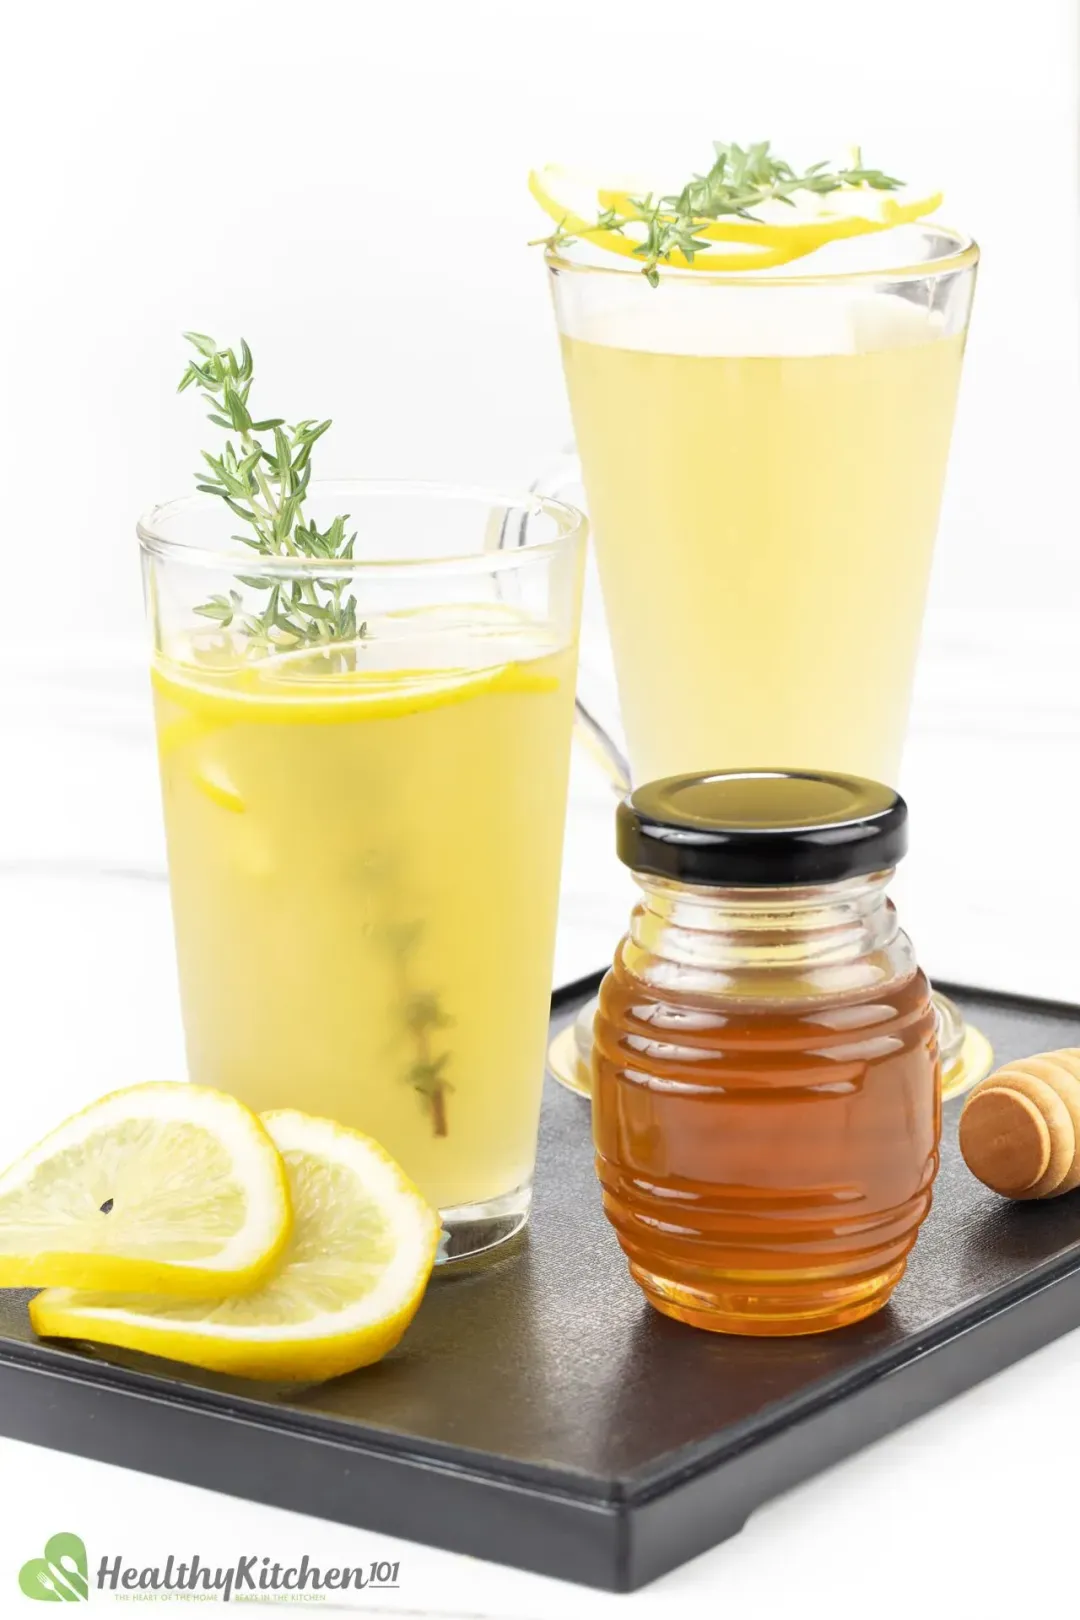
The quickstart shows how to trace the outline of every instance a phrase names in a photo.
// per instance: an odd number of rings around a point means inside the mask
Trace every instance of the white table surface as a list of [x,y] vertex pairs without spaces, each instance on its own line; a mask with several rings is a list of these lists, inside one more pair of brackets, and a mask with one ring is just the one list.
[[[637,1594],[619,1598],[1,1439],[0,1494],[6,1517],[0,1548],[0,1613],[14,1606],[18,1566],[60,1528],[78,1531],[95,1559],[119,1551],[139,1565],[196,1549],[204,1562],[230,1562],[242,1551],[337,1565],[401,1560],[401,1590],[351,1602],[366,1613],[544,1617],[627,1613],[650,1616],[799,1611],[803,1618],[855,1614],[871,1599],[875,1616],[1034,1613],[1069,1591],[1077,1489],[1069,1456],[1080,1439],[1080,1337],[1075,1333],[758,1511],[741,1535]],[[79,681],[0,700],[4,792],[0,796],[0,887],[4,990],[0,1050],[5,1087],[5,1160],[72,1108],[110,1087],[184,1073],[156,786],[145,702],[137,682],[87,655]],[[932,975],[1080,1001],[1080,893],[1075,836],[1080,800],[1080,686],[1075,603],[1061,602],[1017,626],[982,614],[929,625],[903,782],[912,808],[913,851],[895,889],[902,914]],[[574,768],[556,976],[563,981],[602,964],[624,922],[630,890],[610,851],[612,805],[590,762],[579,758]]]

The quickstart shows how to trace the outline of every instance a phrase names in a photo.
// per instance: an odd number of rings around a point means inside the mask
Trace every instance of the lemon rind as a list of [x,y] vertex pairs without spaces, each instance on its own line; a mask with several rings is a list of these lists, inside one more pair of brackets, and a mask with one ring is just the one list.
[[[810,219],[793,218],[790,222],[739,219],[702,221],[695,231],[700,238],[746,249],[721,253],[697,252],[691,260],[677,249],[665,257],[664,265],[678,269],[706,271],[738,271],[777,268],[799,260],[831,242],[887,230],[925,217],[941,205],[944,195],[939,191],[903,202],[891,194],[881,193],[876,215],[823,210]],[[639,241],[595,225],[573,209],[560,203],[544,179],[567,173],[554,164],[529,172],[528,185],[534,198],[563,231],[621,257],[640,259]],[[595,187],[597,210],[613,208],[634,218],[638,213],[626,188]]]

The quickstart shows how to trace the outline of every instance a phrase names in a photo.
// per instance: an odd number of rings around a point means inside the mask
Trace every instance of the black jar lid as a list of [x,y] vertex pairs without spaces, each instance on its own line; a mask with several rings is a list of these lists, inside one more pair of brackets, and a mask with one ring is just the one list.
[[893,867],[907,850],[907,807],[902,797],[891,788],[862,777],[824,772],[759,768],[666,777],[637,787],[620,803],[617,813],[617,850],[620,860],[634,871],[705,886],[792,886],[828,883]]

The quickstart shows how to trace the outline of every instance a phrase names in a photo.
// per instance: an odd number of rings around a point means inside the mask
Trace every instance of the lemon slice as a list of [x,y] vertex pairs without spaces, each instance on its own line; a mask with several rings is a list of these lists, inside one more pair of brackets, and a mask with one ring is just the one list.
[[[692,263],[677,251],[670,255],[670,264],[679,268],[714,270],[766,269],[792,262],[836,240],[888,229],[920,219],[936,210],[943,200],[941,191],[922,193],[909,189],[887,192],[860,185],[824,194],[796,192],[790,204],[774,200],[755,209],[756,219],[734,217],[702,222],[695,235],[724,246],[724,252],[696,252]],[[633,257],[640,238],[596,226],[596,216],[609,208],[632,219],[639,216],[632,199],[659,190],[646,184],[605,185],[579,171],[549,164],[529,175],[529,188],[546,213],[568,233],[625,257]]]
[[205,1302],[49,1288],[30,1303],[31,1324],[40,1335],[71,1337],[122,1346],[210,1369],[255,1378],[307,1382],[333,1377],[378,1360],[398,1342],[416,1311],[433,1266],[440,1230],[439,1219],[385,1151],[369,1138],[331,1122],[286,1109],[262,1117],[285,1162],[296,1223],[279,1271],[260,1291],[240,1298]]
[[82,1288],[157,1289],[188,1295],[226,1294],[256,1287],[276,1264],[290,1234],[292,1219],[284,1168],[264,1125],[236,1099],[216,1091],[182,1083],[150,1083],[109,1094],[63,1123],[0,1176],[0,1286],[33,1287],[58,1283]]
[[[199,718],[199,731],[181,732],[170,725],[159,738],[159,752],[170,757],[194,738],[238,722],[279,725],[286,723],[327,724],[396,718],[491,694],[554,690],[560,682],[542,666],[542,659],[534,657],[505,664],[463,669],[399,668],[390,671],[368,670],[338,677],[310,680],[286,668],[269,668],[285,661],[265,659],[266,669],[253,665],[236,682],[216,687],[189,684],[181,677],[155,670],[152,678],[159,689]],[[193,778],[199,790],[227,809],[240,812],[246,807],[239,791],[223,775],[199,762]]]

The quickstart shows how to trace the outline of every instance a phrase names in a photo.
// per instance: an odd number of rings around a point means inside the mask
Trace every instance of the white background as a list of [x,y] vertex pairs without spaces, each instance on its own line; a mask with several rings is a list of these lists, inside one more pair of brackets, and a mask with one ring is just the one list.
[[171,4],[67,3],[10,7],[5,30],[3,290],[5,509],[9,545],[24,553],[59,548],[65,563],[60,626],[132,634],[140,611],[130,528],[141,506],[186,490],[206,428],[194,398],[174,398],[185,326],[251,342],[259,364],[259,409],[335,417],[335,429],[319,449],[322,474],[524,479],[567,438],[568,420],[539,256],[525,245],[544,225],[524,186],[528,167],[545,160],[674,151],[691,167],[707,162],[712,135],[749,139],[763,132],[809,159],[860,139],[868,161],[947,188],[946,216],[976,233],[986,249],[937,582],[939,605],[1036,603],[1079,575],[1067,506],[1076,415],[1076,48],[1068,0],[986,5],[945,0],[776,0],[761,5],[714,0],[454,0],[368,4],[361,0],[181,0]]
[[[71,1093],[176,1071],[181,1063],[163,885],[87,875],[160,866],[160,833],[141,691],[121,673],[139,635],[140,602],[132,523],[143,505],[187,490],[205,427],[192,396],[175,397],[186,325],[254,346],[260,411],[334,416],[319,456],[323,474],[525,481],[565,443],[569,427],[541,262],[526,240],[544,229],[524,188],[526,169],[545,158],[640,160],[654,150],[703,165],[711,138],[771,138],[807,161],[859,139],[869,162],[947,188],[946,218],[973,231],[985,248],[905,778],[917,834],[902,901],[927,963],[936,973],[1080,999],[1074,844],[1080,790],[1080,549],[1077,544],[1077,36],[1070,2],[814,0],[648,0],[385,0],[260,0],[56,0],[3,9],[0,469],[4,498],[0,743],[0,859],[5,997],[2,1053],[13,1149]],[[1072,1489],[1050,1488],[1075,1442],[1075,1341],[1071,1338],[758,1514],[742,1537],[637,1598],[620,1602],[0,1441],[0,1608],[8,1612],[15,1570],[62,1523],[147,1560],[178,1541],[225,1557],[238,1540],[340,1562],[402,1557],[401,1608],[524,1615],[757,1611],[820,1614],[1007,1614],[1063,1589],[1057,1561],[1073,1537]],[[584,767],[575,773],[559,971],[583,971],[605,957],[625,905],[609,850],[609,805]],[[993,1561],[975,1555],[990,1513],[997,1525]]]

